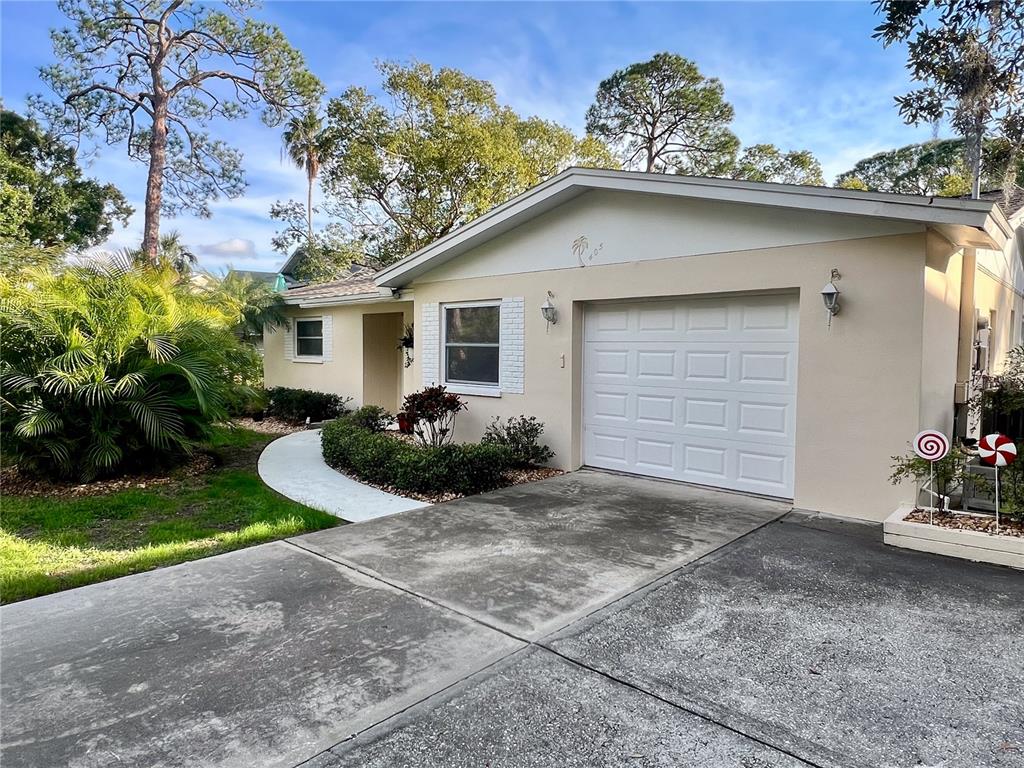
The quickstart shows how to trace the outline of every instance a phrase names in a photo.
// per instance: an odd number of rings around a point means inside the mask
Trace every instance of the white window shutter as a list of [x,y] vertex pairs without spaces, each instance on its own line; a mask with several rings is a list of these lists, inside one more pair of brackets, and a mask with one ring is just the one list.
[[295,355],[295,318],[292,318],[289,323],[281,332],[284,333],[284,358],[289,361],[294,361]]
[[524,394],[525,330],[525,299],[522,297],[502,298],[500,308],[500,351],[499,382],[501,391],[514,394]]
[[422,386],[426,387],[434,385],[440,382],[439,366],[440,352],[440,317],[439,304],[435,302],[422,304],[420,325],[417,329],[416,351],[421,363]]
[[324,362],[330,362],[333,358],[333,315],[326,315],[322,317],[322,329],[323,343],[322,350],[322,358]]

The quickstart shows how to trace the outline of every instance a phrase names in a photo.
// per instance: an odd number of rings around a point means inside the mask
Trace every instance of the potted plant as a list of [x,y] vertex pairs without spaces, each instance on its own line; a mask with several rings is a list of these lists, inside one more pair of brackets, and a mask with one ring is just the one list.
[[404,352],[405,361],[404,366],[406,368],[410,367],[413,362],[412,350],[414,349],[414,324],[409,323],[405,327],[403,336],[399,340],[398,349]]

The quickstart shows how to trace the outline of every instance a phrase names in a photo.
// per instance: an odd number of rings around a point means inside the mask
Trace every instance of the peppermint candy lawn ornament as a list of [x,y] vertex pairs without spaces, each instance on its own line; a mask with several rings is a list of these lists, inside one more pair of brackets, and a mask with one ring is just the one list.
[[988,465],[998,467],[1004,467],[1013,462],[1017,456],[1017,449],[1013,441],[1007,436],[997,433],[984,436],[978,443],[978,451],[980,460]]
[[994,467],[995,473],[995,532],[999,534],[1000,522],[1000,496],[999,469],[1012,463],[1017,458],[1017,447],[1011,439],[999,433],[993,433],[982,438],[978,444],[979,459],[983,462]]
[[917,434],[913,442],[913,451],[921,458],[933,462],[940,460],[946,456],[950,449],[950,443],[948,439],[942,432],[926,429]]

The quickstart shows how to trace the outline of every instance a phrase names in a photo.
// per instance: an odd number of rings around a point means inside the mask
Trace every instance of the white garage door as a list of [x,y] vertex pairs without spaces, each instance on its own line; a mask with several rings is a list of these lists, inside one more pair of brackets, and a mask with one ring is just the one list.
[[759,296],[593,305],[585,315],[583,396],[584,463],[591,466],[789,498],[793,497],[793,478],[797,356],[797,296]]

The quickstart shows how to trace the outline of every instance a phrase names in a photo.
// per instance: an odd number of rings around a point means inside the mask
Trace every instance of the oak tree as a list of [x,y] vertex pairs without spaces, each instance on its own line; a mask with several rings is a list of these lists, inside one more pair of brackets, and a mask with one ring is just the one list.
[[73,148],[43,133],[34,122],[8,110],[0,110],[0,237],[4,242],[44,247],[85,248],[102,242],[109,237],[117,223],[126,224],[132,211],[122,194],[114,185],[84,177]]
[[1012,183],[1014,160],[1024,145],[1024,12],[1021,0],[875,0],[876,8],[884,19],[873,35],[885,45],[907,42],[908,66],[913,77],[921,86],[896,99],[900,113],[909,124],[936,123],[946,118],[965,142],[966,159],[973,197],[980,193],[983,168],[983,139],[994,133],[1009,142],[1010,154],[1008,168]]
[[[971,174],[966,162],[963,139],[946,139],[912,144],[872,155],[857,162],[851,169],[840,174],[836,180],[837,187],[918,195],[961,196],[971,193]],[[989,139],[984,142],[983,161],[979,186],[983,190],[999,189],[1002,184],[1007,166],[1011,163],[1009,142],[1002,139]],[[1018,157],[1016,161],[1017,173],[1024,171],[1024,158]]]
[[809,150],[782,151],[772,144],[756,144],[744,149],[728,174],[730,178],[750,181],[779,183],[799,185],[824,185],[822,166]]
[[383,100],[356,86],[327,103],[328,129],[334,133],[336,148],[323,162],[323,183],[328,211],[342,220],[353,241],[363,244],[368,262],[383,266],[411,253],[572,164],[605,167],[617,165],[605,146],[591,137],[579,138],[560,125],[536,118],[525,119],[497,101],[493,85],[451,68],[434,69],[426,64],[381,63]]

